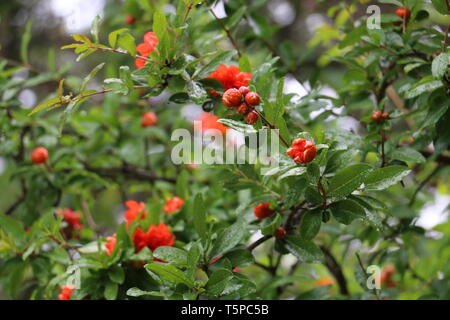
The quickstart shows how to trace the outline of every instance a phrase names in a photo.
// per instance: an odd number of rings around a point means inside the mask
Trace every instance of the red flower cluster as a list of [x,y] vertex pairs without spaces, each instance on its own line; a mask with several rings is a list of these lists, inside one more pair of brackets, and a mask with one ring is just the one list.
[[230,109],[235,108],[238,113],[246,116],[245,121],[250,124],[254,124],[259,117],[258,113],[254,109],[260,102],[260,96],[255,92],[250,91],[247,86],[243,86],[238,89],[233,88],[229,89],[223,94],[222,98],[222,102]]
[[157,115],[153,112],[145,112],[142,116],[141,127],[145,127],[152,126],[156,125],[158,121]]
[[136,219],[140,214],[141,220],[146,218],[147,213],[145,210],[145,203],[141,202],[139,203],[133,200],[128,200],[125,204],[128,208],[128,209],[125,213],[125,219],[127,222],[126,227],[128,228],[131,223],[136,220]]
[[43,147],[38,147],[34,149],[31,154],[31,159],[34,164],[38,164],[45,163],[47,160],[49,155],[47,149]]
[[65,235],[67,239],[71,239],[74,231],[78,231],[83,229],[83,226],[80,221],[81,217],[81,213],[72,210],[68,208],[64,209],[58,209],[56,212],[57,215],[62,217],[65,222],[67,223],[67,227],[65,227],[62,231],[64,235]]
[[275,212],[274,210],[270,208],[270,203],[261,203],[253,207],[254,211],[254,214],[257,218],[261,220],[270,216]]
[[378,110],[372,113],[371,118],[373,122],[379,123],[389,119],[389,114],[386,112],[382,112]]
[[172,246],[175,241],[175,237],[170,231],[166,224],[162,223],[158,225],[151,225],[147,232],[144,232],[139,226],[136,230],[133,236],[133,241],[136,248],[137,253],[145,247],[147,247],[152,251],[161,246]]
[[[144,42],[140,44],[136,47],[137,52],[143,57],[147,57],[154,51],[156,46],[157,46],[159,41],[154,32],[147,32],[144,36]],[[141,58],[136,58],[135,63],[137,69],[143,68],[145,66],[146,60]]]
[[198,120],[202,122],[202,132],[204,132],[210,129],[214,129],[219,130],[224,135],[229,128],[218,122],[216,121],[220,118],[208,112],[203,112],[199,119]]
[[176,197],[171,198],[167,199],[163,209],[166,213],[171,214],[181,209],[184,203],[184,200],[181,198],[176,196]]
[[109,256],[113,253],[115,246],[117,242],[117,239],[115,233],[114,235],[106,238],[106,240],[107,240],[105,244],[106,250],[107,255]]
[[301,138],[295,139],[292,143],[292,147],[287,150],[287,154],[297,163],[308,163],[314,160],[317,152],[317,149],[315,145],[312,141]]
[[73,285],[66,285],[61,287],[61,290],[58,296],[59,300],[70,300],[71,298],[72,293],[75,288]]
[[[241,72],[239,68],[235,66],[231,66],[227,67],[226,65],[222,64],[208,77],[216,79],[222,83],[225,91],[232,88],[238,89],[242,86],[248,86],[248,82],[252,79],[252,74],[245,72]],[[217,93],[213,92],[213,94],[217,96]]]
[[391,288],[396,287],[396,283],[391,278],[392,275],[395,271],[395,267],[391,264],[385,267],[381,275],[381,283],[386,285],[386,286]]

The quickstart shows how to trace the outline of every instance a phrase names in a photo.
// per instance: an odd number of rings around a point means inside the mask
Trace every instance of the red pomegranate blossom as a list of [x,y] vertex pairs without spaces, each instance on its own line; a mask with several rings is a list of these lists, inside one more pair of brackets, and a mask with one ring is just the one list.
[[83,229],[83,225],[80,222],[81,217],[81,213],[68,208],[64,209],[59,209],[56,211],[57,215],[62,217],[64,222],[65,221],[68,225],[69,229],[78,231]]
[[274,210],[270,208],[270,203],[261,203],[255,206],[254,207],[254,214],[259,220],[266,218],[270,216],[275,212]]
[[308,163],[314,160],[317,152],[317,149],[315,145],[312,141],[301,138],[295,139],[292,143],[292,147],[287,150],[287,154],[297,163]]
[[[143,57],[147,57],[154,51],[156,46],[158,45],[159,41],[154,32],[147,32],[144,36],[144,42],[140,44],[136,47],[137,52]],[[137,69],[143,68],[145,66],[146,60],[141,58],[136,58],[135,63]]]
[[38,147],[34,149],[31,154],[31,159],[34,164],[38,164],[45,163],[47,160],[49,155],[47,149],[43,147]]
[[223,134],[227,133],[226,132],[229,128],[225,126],[221,123],[216,121],[220,119],[220,118],[210,113],[204,111],[198,120],[202,122],[202,132],[204,132],[210,129],[214,129],[218,130]]
[[167,199],[163,209],[167,214],[171,214],[179,210],[183,207],[184,201],[182,198],[175,196],[175,197]]
[[66,286],[62,286],[60,292],[58,296],[59,300],[70,300],[71,298],[72,293],[75,288],[73,285],[64,285]]
[[396,287],[396,283],[391,278],[394,272],[395,272],[395,268],[394,265],[390,264],[384,268],[382,273],[381,276],[381,283],[390,288]]
[[147,247],[152,251],[161,246],[171,246],[175,243],[175,238],[166,224],[162,223],[158,225],[151,225],[147,232],[144,232],[139,226],[136,230],[133,236],[133,240],[137,253],[145,247]]
[[157,115],[153,112],[145,112],[142,116],[141,127],[146,128],[144,127],[154,126],[157,124],[158,120]]
[[113,253],[115,246],[117,242],[116,234],[113,234],[115,235],[106,238],[106,241],[104,245],[105,245],[106,249],[106,254],[109,256]]
[[[233,88],[238,89],[243,86],[246,87],[248,86],[248,82],[252,79],[252,74],[245,72],[241,72],[239,68],[235,66],[227,66],[222,64],[208,77],[216,79],[222,83],[224,87],[224,91]],[[217,96],[218,94],[214,92],[212,93]]]
[[133,200],[128,200],[125,204],[128,209],[125,213],[125,220],[127,221],[126,225],[127,229],[131,223],[136,220],[136,219],[140,214],[141,220],[146,218],[147,213],[145,210],[145,203],[141,202],[137,202]]

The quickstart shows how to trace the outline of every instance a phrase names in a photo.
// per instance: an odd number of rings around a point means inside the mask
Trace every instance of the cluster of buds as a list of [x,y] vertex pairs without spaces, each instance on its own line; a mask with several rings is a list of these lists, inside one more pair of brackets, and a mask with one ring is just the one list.
[[300,163],[308,163],[314,160],[317,153],[316,145],[312,141],[301,138],[293,140],[292,147],[287,150],[288,156],[292,158],[295,162]]
[[243,86],[238,89],[233,88],[226,90],[222,97],[222,101],[227,107],[231,109],[235,108],[239,114],[245,115],[244,120],[249,124],[253,124],[257,121],[259,117],[258,113],[253,109],[260,104],[260,96],[255,92],[250,91],[247,87]]
[[389,119],[389,114],[386,112],[382,112],[378,110],[372,113],[371,118],[373,122],[379,123]]

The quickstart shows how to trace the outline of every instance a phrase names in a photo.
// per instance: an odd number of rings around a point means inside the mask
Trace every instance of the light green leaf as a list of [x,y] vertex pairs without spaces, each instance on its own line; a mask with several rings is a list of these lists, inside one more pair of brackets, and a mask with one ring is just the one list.
[[323,254],[319,247],[316,246],[312,241],[306,240],[298,236],[288,235],[285,239],[285,246],[288,251],[299,259],[300,261],[308,263],[321,263],[323,260]]
[[126,294],[129,296],[134,297],[138,297],[146,295],[164,297],[165,295],[165,294],[161,292],[153,291],[144,291],[136,287],[135,287],[128,289]]
[[222,230],[215,241],[214,246],[210,254],[210,258],[215,258],[227,252],[235,247],[243,239],[247,232],[245,226],[244,221],[240,219],[232,225]]
[[89,75],[84,78],[79,91],[81,92],[85,90],[88,84],[103,67],[105,64],[106,63],[102,63],[98,65],[89,73]]
[[180,284],[180,283],[184,284],[190,288],[194,288],[194,282],[190,279],[180,270],[173,265],[164,264],[158,263],[145,264],[145,268],[149,271],[154,273],[159,276],[160,279],[176,284]]
[[206,210],[204,206],[204,204],[203,197],[201,193],[199,193],[195,196],[194,203],[194,226],[197,232],[202,240],[206,240],[207,236],[206,214]]
[[402,147],[397,149],[396,149],[392,152],[391,156],[394,160],[395,159],[407,162],[420,163],[424,163],[426,160],[422,154],[416,150],[408,147]]
[[432,65],[432,72],[433,76],[437,79],[442,79],[445,74],[448,70],[448,67],[450,59],[450,54],[448,53],[441,53],[433,60]]
[[181,267],[186,265],[187,263],[187,252],[181,249],[173,247],[166,246],[162,246],[160,247],[159,247],[153,252],[153,256],[161,260],[175,265]]
[[343,197],[349,194],[359,187],[372,168],[369,164],[360,164],[355,164],[348,167],[337,172],[330,182],[329,189],[327,195],[331,198],[338,198]]

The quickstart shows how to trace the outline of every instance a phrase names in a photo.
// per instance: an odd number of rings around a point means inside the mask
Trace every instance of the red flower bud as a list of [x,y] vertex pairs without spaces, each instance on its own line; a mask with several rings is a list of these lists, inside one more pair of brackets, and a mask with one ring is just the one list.
[[258,120],[259,116],[257,112],[256,111],[252,111],[247,114],[247,116],[243,119],[249,124],[254,124]]
[[285,237],[287,233],[285,229],[282,227],[278,227],[277,230],[276,230],[274,235],[277,240],[283,240]]
[[242,95],[238,89],[233,88],[226,90],[222,97],[222,102],[229,108],[231,108],[236,107],[240,105],[242,100]]
[[314,160],[317,153],[317,149],[315,145],[312,141],[301,138],[295,139],[292,143],[292,147],[287,150],[287,154],[297,163],[308,163]]
[[166,200],[166,203],[163,208],[164,212],[171,214],[181,209],[184,203],[184,201],[182,198],[178,197],[174,197]]
[[382,112],[378,110],[372,113],[371,118],[373,122],[377,122],[377,123],[382,121]]
[[407,21],[410,18],[411,14],[411,10],[409,8],[405,7],[399,7],[395,12],[395,14],[399,17],[403,19],[406,18]]
[[135,17],[131,15],[127,15],[125,18],[125,23],[129,25],[131,25],[135,23],[136,22],[136,18]]
[[241,114],[247,114],[249,113],[251,109],[246,103],[242,103],[237,109],[237,112]]
[[62,287],[61,286],[61,290],[59,295],[58,296],[59,300],[70,300],[71,298],[72,293],[75,288],[73,285],[66,285]]
[[245,100],[248,105],[253,107],[259,105],[260,103],[260,96],[255,92],[250,92],[245,95]]
[[115,246],[117,242],[116,234],[113,234],[115,235],[106,238],[105,246],[106,250],[106,254],[109,256],[113,253]]
[[39,164],[44,163],[47,161],[48,157],[48,152],[46,148],[42,147],[37,147],[32,151],[31,156],[32,162],[35,164]]
[[143,114],[142,115],[141,127],[144,127],[153,126],[157,124],[158,119],[156,114],[152,112],[147,112]]
[[239,89],[239,90],[244,97],[246,96],[246,94],[250,92],[249,88],[245,86],[241,86]]
[[383,114],[381,115],[383,119],[389,119],[389,114],[387,112],[383,112],[385,113],[381,113]]
[[253,207],[254,211],[254,215],[260,220],[268,217],[274,213],[275,212],[274,210],[270,208],[270,203],[261,203]]

